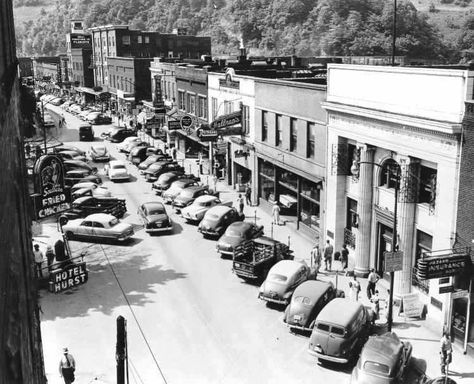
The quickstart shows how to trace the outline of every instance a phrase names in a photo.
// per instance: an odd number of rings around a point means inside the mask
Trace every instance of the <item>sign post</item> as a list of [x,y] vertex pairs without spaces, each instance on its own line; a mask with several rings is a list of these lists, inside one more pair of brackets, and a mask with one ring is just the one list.
[[394,272],[403,270],[403,266],[402,262],[403,258],[403,251],[387,252],[389,251],[385,252],[384,253],[385,266],[384,268],[385,272]]

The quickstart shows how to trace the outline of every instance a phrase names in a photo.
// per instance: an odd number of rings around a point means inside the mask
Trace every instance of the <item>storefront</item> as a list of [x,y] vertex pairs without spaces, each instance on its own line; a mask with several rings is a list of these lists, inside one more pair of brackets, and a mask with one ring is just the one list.
[[272,205],[277,201],[281,208],[281,215],[295,216],[298,228],[303,227],[313,233],[318,234],[321,228],[321,211],[320,207],[321,201],[322,180],[315,179],[310,179],[287,169],[282,168],[262,158],[258,158],[258,197],[263,204]]

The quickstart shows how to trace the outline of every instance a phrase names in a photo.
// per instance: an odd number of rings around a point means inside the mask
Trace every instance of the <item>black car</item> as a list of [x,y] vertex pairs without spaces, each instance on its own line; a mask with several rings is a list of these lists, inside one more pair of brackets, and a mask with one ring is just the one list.
[[146,233],[171,232],[173,228],[172,222],[166,211],[165,206],[160,202],[148,202],[140,205],[137,212],[141,219],[144,225]]
[[102,137],[114,143],[120,143],[128,137],[136,135],[134,130],[127,129],[124,127],[113,127],[109,132],[102,135]]
[[91,124],[97,124],[95,125],[102,124],[111,124],[112,122],[112,118],[100,112],[90,112],[86,117],[86,121],[90,123]]
[[183,208],[191,204],[196,198],[205,194],[209,194],[210,193],[208,185],[196,185],[198,186],[193,186],[183,189],[174,199],[172,203],[173,207],[175,208],[178,213]]
[[170,156],[163,154],[162,150],[158,148],[152,147],[134,147],[130,152],[127,159],[137,166],[148,158],[152,156],[156,156],[157,161],[162,159],[171,160]]
[[228,226],[225,232],[220,238],[217,243],[216,248],[217,252],[221,254],[221,256],[227,255],[232,257],[235,248],[246,240],[254,239],[263,235],[263,226],[248,222],[242,221],[238,221],[233,223]]
[[94,141],[94,132],[91,125],[89,124],[81,124],[79,127],[79,140],[81,141],[85,140],[90,141]]
[[89,176],[94,176],[91,171],[90,171],[86,169],[77,168],[67,171],[66,169],[64,179],[66,186],[71,186],[77,183],[84,181],[88,181],[95,182],[94,180],[88,180]]
[[162,174],[158,177],[157,181],[153,183],[152,187],[155,191],[157,195],[161,195],[164,191],[168,189],[174,181],[184,176],[184,174],[179,172],[167,172]]
[[86,163],[82,161],[76,160],[67,160],[63,162],[63,163],[65,171],[68,172],[72,170],[78,169],[82,169],[86,170],[91,174],[95,174],[97,173],[97,169],[96,167],[92,167]]
[[159,162],[151,165],[144,173],[146,181],[151,182],[157,180],[160,175],[166,172],[179,172],[184,173],[184,168],[175,162]]

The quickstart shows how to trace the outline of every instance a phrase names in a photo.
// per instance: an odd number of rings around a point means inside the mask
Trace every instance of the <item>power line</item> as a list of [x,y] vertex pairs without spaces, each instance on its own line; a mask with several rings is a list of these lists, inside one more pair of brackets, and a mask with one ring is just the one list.
[[[132,369],[131,371],[133,376],[136,376],[134,375],[136,374],[139,380],[142,384],[144,384],[144,383],[139,374],[138,371],[130,358],[129,356],[128,359],[130,362]],[[135,371],[135,374],[134,373]]]

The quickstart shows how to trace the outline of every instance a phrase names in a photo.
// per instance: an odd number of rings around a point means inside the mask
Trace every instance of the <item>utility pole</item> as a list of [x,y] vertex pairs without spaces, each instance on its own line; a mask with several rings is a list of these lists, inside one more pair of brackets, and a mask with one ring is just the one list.
[[[116,374],[117,384],[123,384],[128,383],[128,367],[127,344],[126,321],[123,316],[118,316],[116,321],[117,327],[116,350]],[[127,369],[125,370],[126,365]]]
[[41,126],[43,135],[44,153],[45,155],[47,152],[47,143],[46,132],[46,128],[44,124],[44,104],[42,100],[41,102]]

